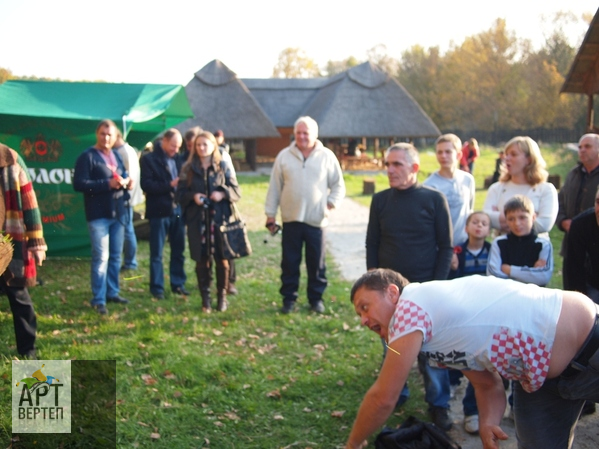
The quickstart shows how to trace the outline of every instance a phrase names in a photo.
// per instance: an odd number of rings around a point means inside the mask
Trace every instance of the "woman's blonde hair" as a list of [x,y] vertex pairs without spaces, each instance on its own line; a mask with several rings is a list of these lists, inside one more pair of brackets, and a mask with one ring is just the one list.
[[199,159],[195,149],[198,138],[204,138],[212,142],[214,146],[214,150],[212,154],[212,163],[216,166],[217,170],[220,170],[220,163],[222,158],[218,144],[215,137],[211,132],[207,131],[201,131],[195,138],[193,144],[193,148],[189,149],[189,154],[188,158],[187,163],[191,164],[191,162],[194,158],[194,157]]
[[181,177],[187,182],[187,186],[190,187],[194,174],[191,168],[194,159],[197,159],[199,163],[200,161],[195,148],[198,138],[202,137],[212,142],[214,146],[214,150],[211,156],[211,162],[216,171],[220,171],[222,158],[219,147],[213,134],[208,131],[201,131],[195,138],[193,142],[193,148],[189,149],[189,153],[187,161],[184,164],[181,170]]
[[[507,154],[508,149],[512,146],[516,146],[528,157],[530,162],[524,169],[525,177],[529,185],[534,186],[546,181],[548,177],[548,173],[546,169],[545,170],[546,164],[541,154],[539,146],[534,140],[527,136],[518,136],[511,139],[504,147],[504,152]],[[500,178],[501,183],[511,180],[511,176],[503,166]]]

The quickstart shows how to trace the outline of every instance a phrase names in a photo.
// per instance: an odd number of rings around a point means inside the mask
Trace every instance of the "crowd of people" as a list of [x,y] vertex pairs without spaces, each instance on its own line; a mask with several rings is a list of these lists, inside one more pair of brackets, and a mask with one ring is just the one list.
[[[379,377],[364,398],[346,447],[364,447],[364,442],[409,395],[407,376],[415,360],[424,378],[425,397],[433,423],[446,431],[453,425],[448,412],[452,389],[464,374],[468,379],[463,405],[465,430],[479,434],[486,449],[507,437],[500,427],[507,387],[520,447],[569,447],[580,411],[592,413],[599,398],[599,314],[599,158],[599,134],[586,134],[579,140],[579,164],[572,169],[559,193],[550,182],[538,144],[529,137],[515,137],[504,146],[497,181],[490,186],[482,210],[475,211],[474,163],[480,152],[475,138],[463,144],[455,134],[444,134],[435,141],[435,154],[440,168],[419,184],[419,151],[410,143],[397,143],[386,149],[385,160],[389,188],[372,196],[366,236],[366,273],[355,283],[350,297],[361,322],[381,337],[383,362]],[[165,300],[169,286],[171,294],[189,296],[184,266],[186,241],[193,261],[204,313],[213,310],[211,291],[215,267],[217,312],[227,311],[227,295],[236,293],[234,260],[225,258],[220,227],[229,220],[241,195],[229,149],[220,130],[213,134],[196,126],[183,135],[175,128],[167,129],[140,158],[111,120],[102,120],[96,128],[96,143],[81,153],[75,165],[72,187],[83,195],[91,247],[91,306],[100,314],[108,314],[107,303],[128,304],[119,289],[119,272],[138,269],[136,237],[133,226],[133,207],[145,200],[145,215],[150,225],[150,293],[156,300]],[[294,123],[294,141],[275,158],[265,202],[266,226],[273,233],[282,228],[281,314],[291,314],[297,309],[301,259],[305,253],[308,307],[317,314],[326,312],[323,296],[327,283],[325,260],[325,234],[329,212],[339,206],[346,192],[338,157],[318,139],[318,123],[305,115]],[[18,202],[0,201],[0,211],[7,234],[15,236],[15,255],[0,285],[7,292],[13,313],[18,353],[35,358],[35,315],[27,287],[35,284],[35,264],[42,265],[46,250],[37,203],[25,164],[15,151],[0,145],[1,194],[5,198],[20,197]],[[545,289],[553,274],[553,250],[548,234],[555,223],[564,233],[564,291]],[[164,271],[163,254],[167,241],[171,248],[167,277]],[[23,210],[12,220],[15,204]],[[280,211],[282,226],[275,220]]]
[[[451,385],[460,381],[461,373],[469,379],[463,401],[465,431],[479,434],[484,448],[499,448],[498,442],[508,437],[499,427],[506,407],[506,389],[510,390],[508,401],[515,424],[519,447],[570,448],[579,415],[594,412],[599,395],[599,288],[599,134],[585,134],[579,141],[579,163],[569,174],[559,194],[548,180],[546,166],[537,143],[529,137],[515,137],[506,144],[497,165],[499,173],[487,194],[482,211],[473,211],[475,190],[471,174],[475,157],[463,157],[466,150],[478,156],[478,146],[473,139],[462,147],[459,137],[449,133],[436,139],[435,152],[440,168],[421,184],[416,181],[420,165],[417,150],[410,144],[396,144],[387,149],[385,161],[390,188],[373,195],[366,239],[367,272],[354,284],[350,299],[363,324],[380,336],[386,349],[380,375],[363,400],[347,443],[348,448],[365,447],[365,441],[407,397],[406,380],[415,360],[424,378],[425,397],[433,423],[446,431],[453,425],[448,415]],[[548,233],[556,223],[564,233],[564,290],[545,289],[553,274],[553,249]]]

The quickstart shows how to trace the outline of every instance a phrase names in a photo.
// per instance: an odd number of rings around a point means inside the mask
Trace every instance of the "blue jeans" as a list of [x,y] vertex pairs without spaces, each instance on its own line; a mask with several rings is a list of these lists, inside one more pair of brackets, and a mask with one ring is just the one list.
[[89,221],[88,226],[92,250],[91,273],[91,285],[93,297],[90,304],[94,305],[105,304],[107,297],[116,297],[119,293],[119,273],[121,261],[121,253],[123,248],[124,230],[124,225],[118,218],[103,218]]
[[133,221],[133,207],[128,207],[127,210],[126,224],[124,232],[124,243],[123,247],[124,257],[123,268],[137,270],[138,264],[136,259],[137,245],[137,241]]
[[292,303],[297,301],[300,276],[300,267],[302,256],[302,251],[305,243],[305,261],[308,280],[307,285],[307,296],[311,306],[321,300],[327,285],[325,259],[325,232],[324,228],[313,227],[302,222],[288,222],[283,224],[282,243],[282,260],[281,264],[282,272],[281,278],[282,286],[280,290],[284,303]]
[[426,357],[422,353],[418,355],[418,363],[419,369],[423,376],[425,391],[425,400],[429,405],[429,407],[436,407],[449,409],[450,391],[449,370],[444,368],[438,368],[430,366]]
[[573,439],[576,424],[585,401],[599,402],[599,349],[589,360],[588,366],[571,377],[562,376],[546,380],[541,388],[533,393],[525,392],[519,382],[513,382],[515,428],[519,449],[540,448],[569,448]]
[[150,225],[150,292],[155,295],[164,293],[163,250],[167,235],[168,235],[170,246],[170,259],[169,268],[171,289],[173,290],[179,287],[184,287],[186,280],[186,275],[184,270],[185,224],[181,212],[180,206],[178,206],[170,217],[154,218],[149,219]]

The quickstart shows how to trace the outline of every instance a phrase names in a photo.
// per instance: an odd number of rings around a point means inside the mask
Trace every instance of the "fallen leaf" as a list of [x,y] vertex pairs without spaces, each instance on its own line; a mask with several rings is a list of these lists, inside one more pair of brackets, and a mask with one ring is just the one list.
[[137,424],[145,427],[150,427],[148,424],[141,422],[138,421]]
[[331,414],[331,416],[337,418],[341,418],[345,413],[345,411],[333,411]]
[[134,323],[128,323],[126,326],[127,329],[131,329],[136,327],[136,324]]
[[276,389],[272,391],[271,391],[266,394],[267,397],[270,397],[277,398],[277,399],[281,398],[281,394],[279,390],[280,389]]
[[142,374],[141,377],[145,384],[146,385],[153,385],[157,383],[156,379],[155,379],[149,374]]
[[312,411],[310,408],[306,407],[302,410],[307,413],[313,412]]
[[342,328],[343,326],[343,330],[348,331],[350,328],[350,326],[346,323],[344,321]]
[[177,398],[181,397],[182,395],[183,394],[179,391],[175,391],[173,394],[174,397]]
[[60,330],[53,330],[52,335],[58,335],[62,332]]
[[343,386],[344,384],[344,382],[340,380],[340,381],[337,382],[338,387],[339,386]]
[[155,432],[154,432],[150,434],[151,439],[158,439],[160,438],[160,434]]
[[231,420],[240,420],[240,417],[233,412],[227,412],[223,415],[227,418]]
[[273,417],[274,420],[284,420],[284,417],[283,416],[279,414],[275,414]]
[[220,336],[224,333],[223,332],[217,329],[212,329],[212,333],[216,336]]
[[215,426],[219,427],[223,427],[224,425],[223,423],[219,421],[215,421],[214,424]]
[[243,389],[246,389],[251,388],[251,385],[249,384],[244,384],[243,387]]
[[173,407],[171,406],[173,405],[167,402],[164,402],[163,405],[165,408]]

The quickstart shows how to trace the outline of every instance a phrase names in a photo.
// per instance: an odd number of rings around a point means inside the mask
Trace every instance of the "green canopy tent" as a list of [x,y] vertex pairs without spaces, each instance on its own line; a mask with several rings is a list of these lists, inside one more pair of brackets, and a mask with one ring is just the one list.
[[73,82],[9,81],[0,86],[0,141],[19,152],[26,162],[33,180],[44,223],[44,234],[49,247],[48,256],[90,256],[90,247],[87,226],[85,219],[82,194],[74,191],[72,185],[73,168],[80,153],[96,143],[95,128],[101,119],[111,119],[120,127],[127,141],[133,146],[141,148],[164,130],[194,117],[182,85],[125,84]]

